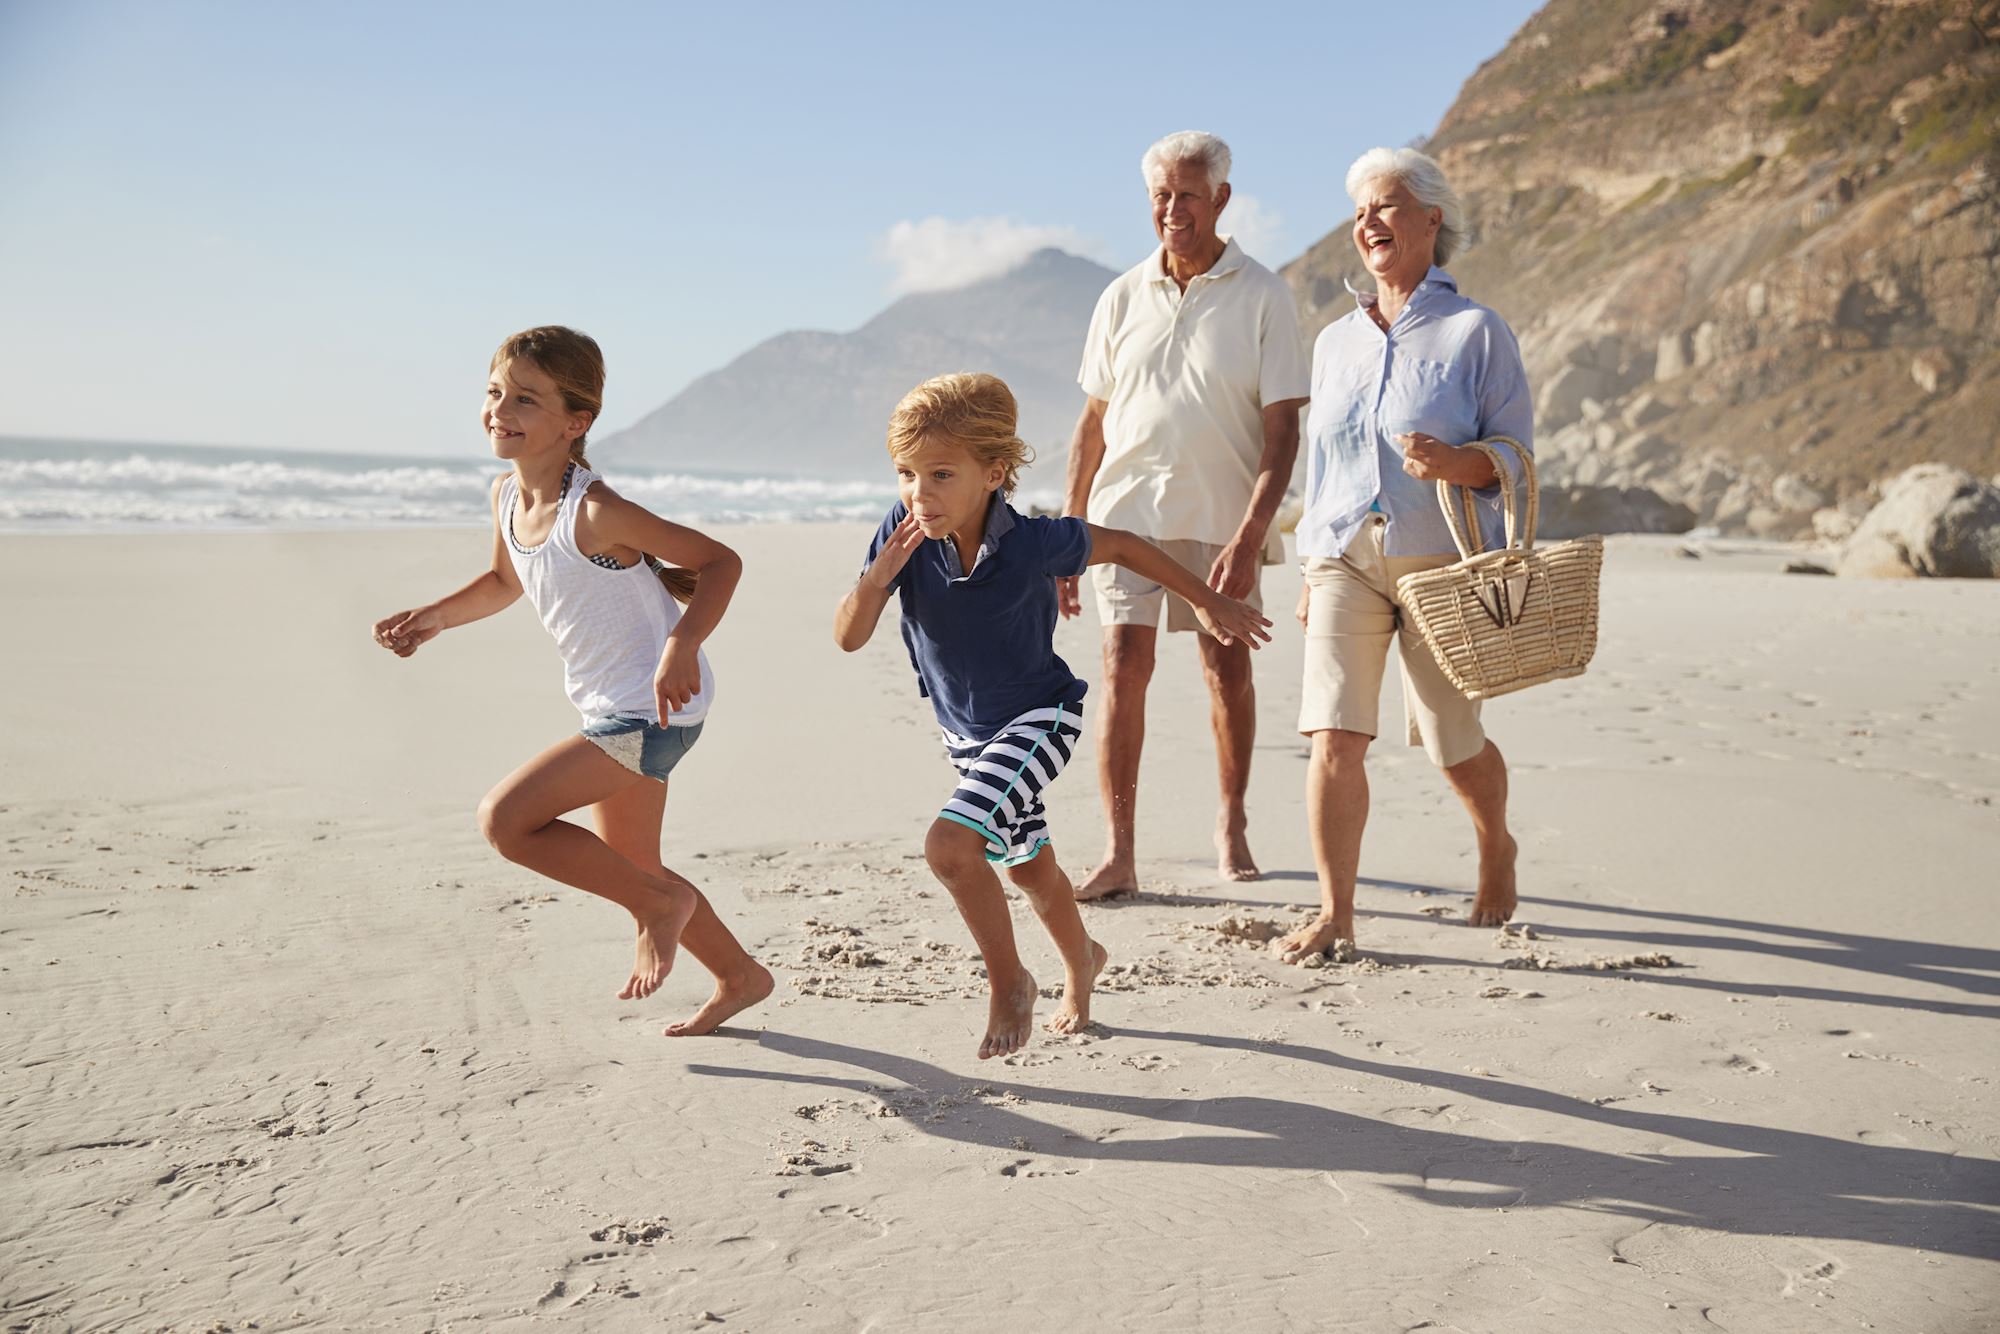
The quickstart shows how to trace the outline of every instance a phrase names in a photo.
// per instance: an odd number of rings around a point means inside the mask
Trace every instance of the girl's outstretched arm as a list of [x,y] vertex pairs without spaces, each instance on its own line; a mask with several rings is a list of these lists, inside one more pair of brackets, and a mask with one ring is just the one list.
[[1162,586],[1190,603],[1205,631],[1224,644],[1244,642],[1254,649],[1270,639],[1270,621],[1249,605],[1216,591],[1144,538],[1125,530],[1102,527],[1088,524],[1091,540],[1090,564],[1116,563]]
[[372,629],[375,641],[405,659],[445,628],[450,628],[493,615],[519,598],[523,591],[504,546],[503,517],[497,512],[504,474],[492,485],[491,504],[494,514],[494,538],[490,569],[454,592],[433,603],[392,614],[375,623]]
[[698,574],[695,590],[668,639],[655,678],[656,702],[661,719],[685,706],[700,691],[699,648],[716,627],[729,604],[742,573],[742,560],[730,547],[691,528],[665,520],[621,496],[600,480],[586,493],[578,518],[577,541],[583,551],[618,551],[627,547],[637,556],[647,554]]
[[872,635],[896,578],[925,537],[914,514],[907,514],[883,544],[875,558],[840,603],[836,611],[834,631],[836,642],[843,651],[852,652],[864,646]]

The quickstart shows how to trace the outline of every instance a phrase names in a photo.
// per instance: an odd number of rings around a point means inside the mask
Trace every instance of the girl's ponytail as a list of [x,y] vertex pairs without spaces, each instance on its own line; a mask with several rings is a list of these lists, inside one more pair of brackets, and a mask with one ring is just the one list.
[[669,565],[648,554],[645,558],[674,600],[684,605],[691,601],[698,583],[699,576],[696,571]]

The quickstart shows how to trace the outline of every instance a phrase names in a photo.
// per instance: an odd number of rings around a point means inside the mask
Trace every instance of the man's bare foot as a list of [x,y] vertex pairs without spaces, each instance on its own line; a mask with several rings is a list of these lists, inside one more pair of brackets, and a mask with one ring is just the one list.
[[711,1033],[736,1014],[765,999],[771,994],[774,984],[772,974],[761,965],[753,962],[750,971],[738,977],[717,979],[716,990],[709,1000],[687,1020],[667,1025],[662,1035],[672,1037],[699,1036]]
[[1080,883],[1075,886],[1072,897],[1078,902],[1092,902],[1136,892],[1138,888],[1135,863],[1130,858],[1122,859],[1108,859],[1094,870]]
[[1083,978],[1066,977],[1062,1002],[1045,1026],[1048,1031],[1060,1034],[1073,1034],[1081,1032],[1091,1023],[1089,1007],[1095,981],[1108,961],[1108,953],[1100,943],[1093,939],[1089,942],[1091,962],[1088,976]]
[[1247,833],[1240,828],[1232,832],[1219,830],[1215,839],[1218,852],[1218,877],[1233,882],[1248,882],[1261,880],[1261,872],[1256,864],[1248,846]]
[[634,971],[617,997],[624,1000],[643,999],[655,992],[672,970],[681,933],[696,908],[692,892],[676,886],[674,891],[660,895],[662,907],[656,912],[635,916],[637,935]]
[[1298,929],[1272,942],[1269,950],[1284,962],[1296,965],[1321,954],[1328,955],[1335,962],[1351,962],[1355,956],[1354,929],[1351,915],[1344,920],[1337,920],[1322,913]]
[[989,999],[989,1018],[988,1029],[978,1052],[979,1060],[1012,1054],[1026,1045],[1032,1026],[1034,1002],[1038,994],[1034,979],[1023,969],[1015,986],[1004,990],[996,987]]
[[1511,919],[1517,907],[1516,872],[1518,845],[1511,836],[1507,836],[1505,846],[1493,857],[1481,856],[1479,886],[1468,920],[1472,926],[1497,927]]

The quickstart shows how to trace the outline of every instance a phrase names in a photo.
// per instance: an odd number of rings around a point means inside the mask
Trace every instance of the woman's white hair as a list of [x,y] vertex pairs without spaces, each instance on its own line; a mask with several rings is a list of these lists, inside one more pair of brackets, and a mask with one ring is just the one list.
[[1375,147],[1362,154],[1347,171],[1345,186],[1350,198],[1357,202],[1366,185],[1390,177],[1403,183],[1424,207],[1442,210],[1442,223],[1435,241],[1434,263],[1441,267],[1464,248],[1468,238],[1464,207],[1435,160],[1414,148]]
[[1142,158],[1142,176],[1149,189],[1156,173],[1163,173],[1176,164],[1191,162],[1198,163],[1205,169],[1210,191],[1228,182],[1231,163],[1231,153],[1226,143],[1216,135],[1195,131],[1182,131],[1163,137],[1148,148]]

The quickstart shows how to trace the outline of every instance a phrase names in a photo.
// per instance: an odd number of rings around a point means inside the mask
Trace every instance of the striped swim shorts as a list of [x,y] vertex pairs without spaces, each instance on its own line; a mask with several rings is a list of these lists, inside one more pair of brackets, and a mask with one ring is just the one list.
[[1042,791],[1068,764],[1080,734],[1080,708],[1072,704],[1032,710],[1016,718],[990,739],[978,742],[944,730],[943,737],[951,760],[961,777],[957,788],[939,815],[972,829],[987,839],[987,860],[1007,867],[1030,861],[1049,840]]

